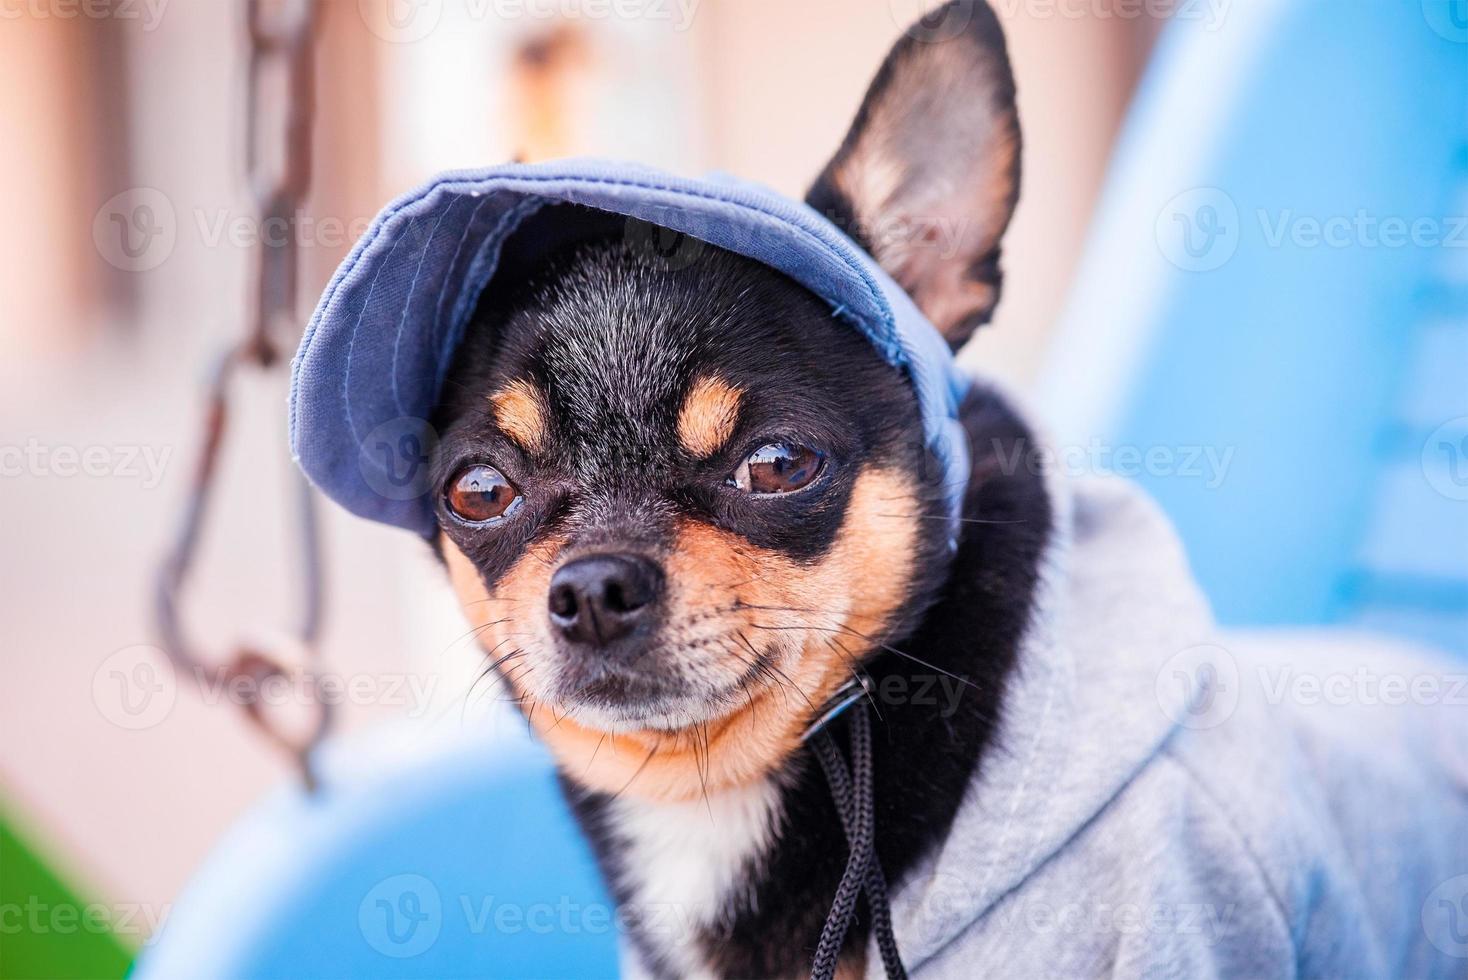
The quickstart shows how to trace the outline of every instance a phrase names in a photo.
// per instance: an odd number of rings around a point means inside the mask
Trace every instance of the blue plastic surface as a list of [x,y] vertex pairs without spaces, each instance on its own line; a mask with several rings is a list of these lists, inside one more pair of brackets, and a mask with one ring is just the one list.
[[411,751],[395,761],[359,741],[334,744],[325,763],[325,785],[320,796],[308,798],[294,785],[282,790],[248,813],[227,835],[172,909],[160,937],[145,951],[133,974],[138,980],[291,978],[608,977],[617,974],[617,921],[589,852],[565,807],[547,757],[526,739],[492,739],[473,734],[442,748]]
[[[1092,268],[1073,298],[1045,391],[1066,439],[1159,454],[1133,472],[1177,523],[1199,578],[1224,624],[1367,624],[1468,653],[1468,216],[1468,20],[1455,32],[1452,11],[1468,19],[1468,3],[1261,1],[1229,7],[1220,26],[1180,20],[1170,28],[1127,131],[1092,240]],[[1067,354],[1066,344],[1106,346],[1109,331],[1125,351],[1103,382],[1106,397],[1077,396],[1099,360]],[[1227,43],[1252,32],[1252,38],[1221,54]]]

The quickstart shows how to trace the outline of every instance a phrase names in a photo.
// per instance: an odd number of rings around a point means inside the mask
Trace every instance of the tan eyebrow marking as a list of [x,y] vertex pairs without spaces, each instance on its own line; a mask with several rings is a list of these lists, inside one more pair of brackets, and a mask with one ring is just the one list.
[[522,448],[531,452],[539,451],[544,447],[548,432],[548,414],[543,395],[528,381],[516,380],[490,397],[497,425],[505,434]]
[[677,422],[678,437],[684,448],[698,458],[708,457],[721,448],[732,434],[735,428],[742,392],[716,376],[707,375],[700,378],[693,384],[684,400]]

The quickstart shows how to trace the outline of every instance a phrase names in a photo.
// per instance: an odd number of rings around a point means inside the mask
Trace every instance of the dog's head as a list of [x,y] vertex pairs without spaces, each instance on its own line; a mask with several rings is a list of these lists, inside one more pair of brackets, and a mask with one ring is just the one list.
[[[826,304],[770,267],[696,241],[664,238],[600,213],[560,204],[536,214],[516,236],[535,241],[538,222],[557,226],[557,249],[504,260],[457,353],[437,416],[442,439],[435,460],[441,550],[460,597],[493,664],[569,772],[594,787],[678,799],[760,775],[790,751],[822,701],[918,617],[945,574],[948,523],[910,382]],[[999,290],[998,248],[1016,197],[1019,143],[1011,75],[997,23],[982,2],[952,3],[910,31],[885,62],[846,140],[808,198],[873,254],[956,347],[990,315]]]

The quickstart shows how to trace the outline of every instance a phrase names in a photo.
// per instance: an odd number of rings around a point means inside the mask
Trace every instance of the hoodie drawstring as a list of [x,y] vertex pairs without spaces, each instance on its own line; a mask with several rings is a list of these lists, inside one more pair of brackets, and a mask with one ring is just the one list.
[[858,700],[850,712],[851,774],[829,730],[820,731],[813,741],[816,754],[823,769],[848,842],[849,856],[816,950],[811,973],[812,980],[833,980],[841,947],[855,914],[859,893],[865,889],[872,918],[872,926],[888,980],[906,980],[907,974],[901,961],[893,933],[885,878],[875,852],[875,817],[872,781],[871,731],[867,703]]

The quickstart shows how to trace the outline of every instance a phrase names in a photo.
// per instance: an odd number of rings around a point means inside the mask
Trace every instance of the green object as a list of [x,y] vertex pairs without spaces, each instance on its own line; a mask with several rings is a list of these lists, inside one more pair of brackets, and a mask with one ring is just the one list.
[[129,927],[124,916],[140,927],[144,920],[141,914],[127,916],[127,909],[83,898],[40,855],[35,846],[20,837],[10,813],[0,812],[0,980],[100,980],[126,977],[135,950],[129,948],[144,937],[140,934],[130,943],[116,933]]

